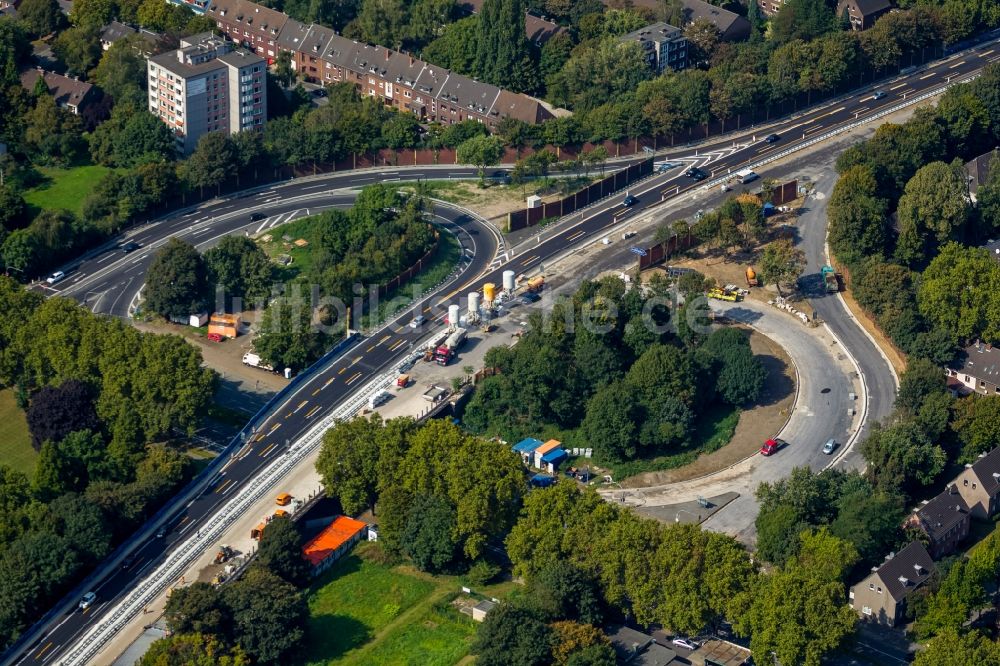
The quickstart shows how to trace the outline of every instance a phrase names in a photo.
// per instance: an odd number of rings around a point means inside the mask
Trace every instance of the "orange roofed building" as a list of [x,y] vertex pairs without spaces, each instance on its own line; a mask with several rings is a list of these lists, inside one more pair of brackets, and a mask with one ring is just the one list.
[[314,576],[325,570],[338,560],[359,540],[367,527],[367,523],[344,516],[339,516],[327,527],[302,547],[302,556],[312,564]]

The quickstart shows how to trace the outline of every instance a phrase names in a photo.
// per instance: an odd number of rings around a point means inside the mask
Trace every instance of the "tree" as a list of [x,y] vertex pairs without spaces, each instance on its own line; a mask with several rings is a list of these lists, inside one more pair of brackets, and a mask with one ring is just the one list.
[[100,426],[95,409],[93,391],[87,384],[78,380],[68,380],[60,385],[43,387],[33,396],[25,413],[34,448],[39,451],[44,441],[59,442],[72,432],[82,430],[97,430]]
[[183,317],[204,311],[208,304],[208,296],[206,292],[207,276],[203,259],[192,245],[176,238],[172,238],[156,252],[147,272],[144,296],[146,307],[150,310],[165,317]]
[[224,604],[218,589],[205,582],[195,582],[190,585],[173,590],[167,600],[164,615],[171,630],[177,634],[200,633],[225,637],[230,635],[231,620],[228,609]]
[[951,240],[964,241],[971,210],[968,198],[968,188],[965,171],[961,164],[949,165],[942,162],[932,162],[918,170],[906,185],[904,195],[899,199],[898,216],[900,230],[896,253],[897,258],[902,262],[912,266],[919,265],[932,255],[933,248]]
[[138,662],[138,666],[250,666],[250,661],[240,647],[229,647],[217,636],[197,633],[176,634],[154,641]]
[[260,567],[252,567],[245,576],[223,590],[223,598],[232,615],[232,629],[236,641],[257,664],[287,664],[301,647],[308,614],[308,609],[303,593],[277,576]]
[[981,454],[990,452],[1000,440],[1000,397],[992,396],[973,396],[955,402],[952,428],[962,445],[960,458],[960,462],[973,463]]
[[101,47],[99,39],[101,26],[106,24],[109,20],[95,26],[78,26],[70,28],[60,33],[53,43],[52,48],[57,57],[63,62],[71,73],[80,76],[85,76],[99,60],[101,55]]
[[209,279],[216,289],[223,288],[229,296],[241,298],[246,302],[255,303],[264,301],[270,293],[273,270],[272,264],[264,251],[249,238],[234,235],[224,237],[215,247],[208,250],[203,256]]
[[264,528],[255,562],[295,586],[304,586],[310,578],[311,568],[308,562],[302,557],[301,550],[304,540],[297,524],[287,517],[274,517]]
[[978,630],[963,634],[953,629],[947,629],[930,640],[923,649],[918,651],[913,662],[915,666],[1000,666],[1000,645],[984,636]]
[[613,666],[615,662],[615,653],[606,635],[599,629],[589,624],[566,621],[559,621],[551,625],[556,642],[553,652],[553,662],[559,666],[565,666],[570,663],[581,665],[588,664],[606,666]]
[[771,36],[779,43],[785,43],[794,40],[809,41],[837,28],[837,20],[829,6],[820,0],[791,0],[782,4],[781,8],[771,21]]
[[[355,515],[375,506],[377,495],[379,458],[380,454],[379,437],[383,430],[383,423],[376,413],[372,419],[354,419],[338,422],[324,434],[323,443],[316,465],[328,494],[337,498],[346,514]],[[379,514],[383,513],[380,507]]]
[[498,138],[494,136],[475,136],[461,143],[457,149],[457,159],[464,164],[472,164],[478,168],[479,182],[480,187],[485,187],[485,168],[497,164],[502,156],[503,148]]
[[403,550],[420,570],[436,573],[443,571],[454,560],[456,547],[452,536],[456,528],[456,518],[454,509],[446,500],[430,495],[416,496],[408,515],[403,535]]
[[288,88],[297,77],[294,65],[291,51],[281,50],[276,58],[273,73],[275,78],[283,87]]
[[130,35],[113,43],[109,49],[104,52],[92,75],[94,81],[103,91],[114,99],[116,106],[123,104],[143,108],[146,73],[146,63],[140,55],[143,42],[140,36]]
[[788,239],[780,239],[769,244],[765,247],[760,259],[760,275],[765,282],[774,284],[778,289],[779,294],[781,294],[781,285],[794,284],[805,268],[805,259],[802,251],[794,247],[792,241]]
[[356,18],[349,26],[353,29],[347,32],[356,32],[358,37],[369,43],[387,45],[397,50],[402,48],[405,37],[407,21],[407,8],[405,3],[400,0],[361,0],[360,10]]
[[525,4],[523,0],[485,0],[478,14],[477,48],[472,70],[476,76],[497,86],[519,92],[533,92],[539,85],[537,69],[525,31]]
[[555,639],[552,630],[544,624],[531,612],[503,601],[491,611],[478,629],[477,636],[471,651],[478,656],[476,663],[482,666],[541,666],[550,662]]
[[[948,243],[941,248],[939,253],[930,263],[924,273],[917,291],[917,302],[920,313],[930,321],[935,328],[948,333],[952,343],[976,338],[995,339],[1000,335],[1000,322],[991,314],[998,304],[997,289],[1000,284],[1000,268],[987,249],[965,247],[955,243]],[[977,279],[969,282],[969,275],[975,275]]]
[[571,563],[551,563],[546,565],[529,580],[529,595],[532,604],[548,621],[561,620],[573,620],[588,625],[600,625],[602,618],[599,598],[595,588],[595,583],[582,571]]
[[198,187],[203,193],[204,187],[220,187],[228,179],[235,174],[236,166],[236,156],[230,139],[221,132],[210,132],[201,137],[194,152],[184,163],[183,178],[191,187]]
[[459,20],[444,27],[440,35],[422,50],[422,55],[426,60],[464,75],[475,75],[476,54],[478,50],[479,16],[473,15]]
[[888,234],[888,215],[886,201],[877,196],[878,183],[870,166],[857,165],[842,173],[834,188],[829,205],[829,242],[834,255],[843,261],[852,264],[866,257],[883,255],[886,249]]
[[3,230],[12,231],[24,227],[27,223],[27,205],[20,191],[12,185],[8,184],[0,186],[0,242],[4,235]]
[[54,32],[63,24],[65,18],[56,0],[24,0],[18,7],[17,15],[19,19],[35,37],[42,37]]
[[598,391],[587,404],[586,415],[581,425],[582,431],[588,443],[594,448],[597,455],[612,461],[622,461],[635,458],[638,453],[638,433],[637,424],[640,414],[639,408],[634,391],[621,382],[615,382]]
[[778,566],[783,566],[792,557],[797,554],[799,545],[798,536],[808,525],[796,509],[789,505],[783,504],[773,508],[767,509],[762,508],[757,517],[755,523],[757,534],[757,552],[761,558]]
[[299,295],[280,296],[273,300],[264,312],[259,333],[254,345],[255,349],[267,363],[276,368],[288,367],[297,370],[304,369],[321,356],[326,347],[327,336],[313,324],[313,312],[310,303]]
[[48,94],[37,99],[35,107],[25,115],[24,146],[39,164],[66,164],[71,162],[79,155],[81,148],[81,123],[77,116],[64,109],[57,107],[54,99]]
[[716,378],[715,391],[725,402],[735,405],[751,404],[759,398],[767,378],[767,371],[760,360],[752,352],[747,335],[735,328],[724,328],[710,334],[700,351],[709,357],[715,367]]
[[940,447],[928,441],[925,431],[914,421],[905,421],[885,427],[877,425],[862,443],[861,451],[868,464],[866,475],[875,487],[892,492],[896,490],[929,485],[945,467],[946,454]]

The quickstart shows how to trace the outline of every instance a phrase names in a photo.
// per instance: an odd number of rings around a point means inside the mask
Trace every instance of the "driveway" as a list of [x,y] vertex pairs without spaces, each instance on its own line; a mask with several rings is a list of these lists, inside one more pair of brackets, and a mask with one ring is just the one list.
[[[735,491],[740,496],[703,522],[704,527],[735,536],[745,543],[752,544],[755,538],[754,522],[758,508],[753,492],[762,481],[773,482],[787,477],[793,468],[805,465],[819,471],[845,451],[841,448],[833,457],[822,454],[821,447],[827,439],[834,438],[843,447],[857,427],[860,417],[848,415],[849,408],[858,407],[849,394],[859,395],[861,388],[854,366],[835,340],[823,326],[809,328],[789,314],[757,301],[748,300],[740,303],[710,302],[714,311],[754,328],[784,347],[795,367],[798,381],[796,401],[789,419],[779,435],[789,445],[770,457],[755,455],[727,469],[693,480],[627,491],[626,503],[649,507],[671,505]],[[621,496],[622,490],[601,491],[608,498]],[[762,442],[774,433],[760,433]]]

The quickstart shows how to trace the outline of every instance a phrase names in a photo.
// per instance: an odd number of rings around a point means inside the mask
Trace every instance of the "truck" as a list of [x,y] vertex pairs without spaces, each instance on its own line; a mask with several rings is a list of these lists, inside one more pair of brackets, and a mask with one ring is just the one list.
[[709,298],[732,302],[736,302],[742,300],[742,296],[738,289],[734,289],[728,286],[723,288],[718,287],[710,289],[707,294]]
[[259,355],[252,352],[248,352],[243,355],[242,362],[246,365],[268,371],[274,372],[274,368],[271,366],[264,363]]
[[839,280],[833,268],[828,265],[826,265],[821,268],[821,273],[825,287],[827,293],[832,293],[839,292],[840,288]]
[[448,337],[435,351],[434,358],[439,365],[447,365],[455,355],[456,351],[464,342],[467,336],[467,331],[463,328],[456,328]]
[[545,281],[543,276],[539,275],[532,278],[527,281],[526,286],[526,291],[530,293],[536,293],[542,291]]

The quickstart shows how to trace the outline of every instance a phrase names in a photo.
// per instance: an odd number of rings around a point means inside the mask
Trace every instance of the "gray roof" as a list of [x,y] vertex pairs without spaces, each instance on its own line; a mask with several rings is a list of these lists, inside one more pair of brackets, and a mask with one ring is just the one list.
[[983,490],[992,496],[997,494],[1000,489],[1000,447],[999,447],[978,458],[972,465],[972,469],[978,479]]
[[653,637],[649,635],[623,625],[606,631],[606,633],[620,660],[626,661],[642,651],[654,642]]
[[303,40],[306,36],[309,30],[310,26],[294,19],[289,18],[284,24],[275,39],[276,46],[283,49],[291,51],[298,51]]
[[918,541],[913,541],[881,565],[876,572],[886,590],[897,602],[903,600],[906,596],[929,578],[935,569],[933,561],[924,545]]
[[[232,49],[232,44],[206,33],[208,36],[200,40],[195,37],[187,38],[181,42],[182,48],[166,52],[149,58],[151,62],[181,77],[188,78],[204,74],[228,66],[241,67],[251,64],[264,63],[265,59],[241,49]],[[194,59],[218,50],[223,52],[203,62],[187,62],[188,57]]]
[[93,89],[91,84],[59,74],[39,69],[24,70],[20,75],[20,81],[23,87],[29,91],[33,90],[40,76],[44,76],[45,84],[58,105],[63,106],[67,105],[78,107],[84,102]]
[[933,540],[945,534],[956,525],[962,522],[969,514],[969,507],[957,490],[956,486],[952,483],[947,489],[916,509],[914,513],[918,518],[922,527]]
[[629,662],[630,665],[641,666],[666,666],[674,662],[677,656],[676,651],[653,642],[643,652]]
[[497,604],[491,600],[482,600],[474,606],[475,609],[486,613],[490,612]]
[[211,0],[205,14],[214,20],[223,20],[228,23],[239,25],[254,35],[259,35],[269,40],[276,40],[285,24],[290,19],[287,15],[280,12],[246,0]]
[[[966,164],[965,167],[969,177],[969,188],[971,193],[975,195],[979,187],[985,183],[988,178],[995,159],[1000,159],[1000,153],[996,148],[979,156]],[[1000,161],[996,162],[1000,166]]]
[[[541,45],[554,35],[565,31],[564,27],[555,22],[543,17],[534,16],[529,12],[525,12],[525,27],[526,37],[534,43]],[[466,11],[474,14],[478,14],[482,8],[484,0],[460,0],[459,6]]]
[[106,26],[102,30],[100,38],[101,42],[113,43],[129,35],[138,33],[137,29],[117,21],[113,21]]
[[978,342],[965,348],[960,358],[954,366],[958,370],[979,380],[983,380],[995,385],[1000,385],[1000,349],[995,348],[992,344],[985,344]]
[[887,11],[893,6],[889,0],[855,0],[858,10],[865,16],[869,16]]
[[620,37],[620,41],[638,41],[642,42],[662,39],[672,39],[683,36],[683,32],[681,29],[661,21],[650,24],[639,29],[626,34]]

